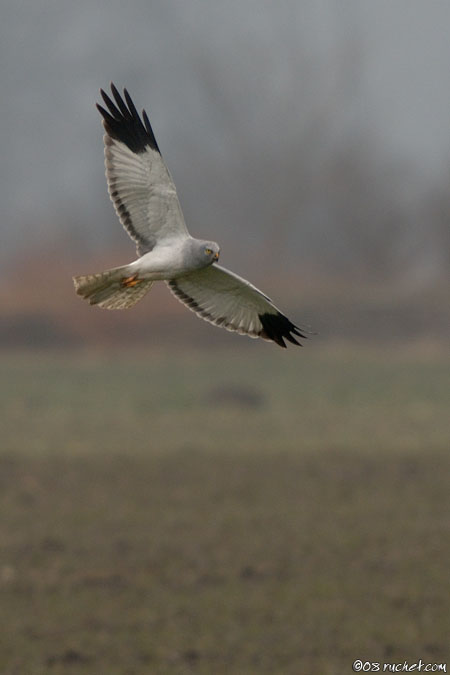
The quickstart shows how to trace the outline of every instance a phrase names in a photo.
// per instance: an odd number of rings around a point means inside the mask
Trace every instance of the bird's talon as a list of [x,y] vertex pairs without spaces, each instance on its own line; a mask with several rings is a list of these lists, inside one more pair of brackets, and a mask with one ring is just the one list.
[[132,275],[134,276],[127,277],[123,279],[122,280],[122,286],[129,288],[131,288],[135,286],[140,283],[141,283],[142,280],[137,277],[137,275]]

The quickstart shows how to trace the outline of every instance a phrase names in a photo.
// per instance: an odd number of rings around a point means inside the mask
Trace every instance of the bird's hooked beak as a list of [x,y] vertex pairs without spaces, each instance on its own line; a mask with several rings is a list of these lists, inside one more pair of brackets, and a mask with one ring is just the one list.
[[216,252],[213,257],[214,261],[218,261],[219,259],[219,254],[220,253]]

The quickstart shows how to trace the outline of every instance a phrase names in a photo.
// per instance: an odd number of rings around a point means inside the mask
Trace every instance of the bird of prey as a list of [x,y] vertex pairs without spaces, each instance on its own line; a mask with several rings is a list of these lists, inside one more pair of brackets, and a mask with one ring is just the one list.
[[133,306],[148,292],[155,281],[163,280],[177,298],[200,317],[213,324],[255,338],[260,337],[286,348],[285,339],[294,344],[299,344],[295,336],[305,338],[304,333],[276,308],[271,300],[248,281],[217,264],[220,249],[217,243],[193,238],[187,230],[174,183],[162,157],[146,112],[143,109],[141,118],[126,88],[122,96],[111,82],[113,101],[104,91],[100,90],[106,108],[96,105],[103,118],[106,174],[109,194],[122,225],[136,244],[139,258],[129,264],[96,274],[74,277],[76,292],[94,305],[108,309],[123,309]]

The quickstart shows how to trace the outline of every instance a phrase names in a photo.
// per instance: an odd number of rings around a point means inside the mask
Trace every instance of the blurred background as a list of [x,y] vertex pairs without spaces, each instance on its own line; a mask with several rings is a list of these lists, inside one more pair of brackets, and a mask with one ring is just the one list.
[[226,338],[199,325],[161,291],[125,317],[89,311],[72,292],[70,275],[102,269],[134,258],[134,249],[117,220],[105,189],[101,119],[94,107],[100,87],[107,89],[111,80],[130,91],[139,108],[146,107],[165,158],[176,181],[186,220],[194,236],[208,236],[222,243],[222,264],[252,278],[321,333],[321,338],[436,338],[449,328],[449,304],[442,295],[449,273],[450,89],[446,86],[450,57],[446,28],[450,13],[446,2],[431,3],[285,2],[275,8],[272,3],[132,2],[127,8],[117,2],[56,3],[39,0],[31,6],[2,3],[1,142],[5,159],[1,169],[2,226],[0,308],[7,318],[0,331],[1,344],[37,346],[113,341],[125,323],[128,339],[146,344],[160,342],[159,327],[163,321],[175,322],[186,341],[185,327],[198,339],[213,344]]
[[[0,135],[1,155],[0,338],[3,505],[6,509],[0,577],[5,592],[4,621],[12,633],[0,655],[3,673],[79,672],[140,673],[350,672],[352,660],[403,661],[417,655],[429,663],[448,659],[448,526],[450,203],[450,6],[447,2],[328,0],[226,2],[154,0],[11,3],[0,1]],[[245,339],[201,322],[160,286],[129,312],[102,312],[77,298],[70,277],[122,264],[135,257],[134,246],[120,226],[109,200],[104,175],[102,129],[94,104],[111,80],[147,110],[160,148],[174,178],[190,233],[220,242],[221,263],[261,287],[295,322],[316,332],[301,351]]]

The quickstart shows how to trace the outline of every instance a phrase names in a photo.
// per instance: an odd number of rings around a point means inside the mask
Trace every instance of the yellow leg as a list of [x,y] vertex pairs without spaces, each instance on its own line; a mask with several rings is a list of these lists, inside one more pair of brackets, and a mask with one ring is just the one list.
[[123,286],[128,288],[133,287],[142,282],[143,280],[138,278],[136,274],[133,276],[124,278],[121,282]]

